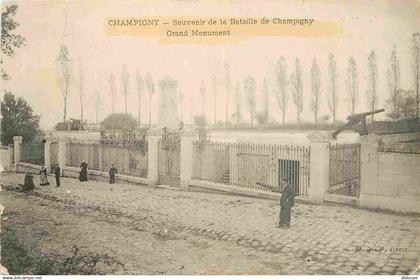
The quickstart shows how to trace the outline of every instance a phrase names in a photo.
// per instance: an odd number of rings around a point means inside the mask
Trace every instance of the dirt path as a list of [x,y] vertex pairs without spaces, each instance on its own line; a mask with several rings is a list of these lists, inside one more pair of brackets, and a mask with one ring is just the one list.
[[[371,212],[343,206],[307,205],[297,204],[293,212],[292,228],[288,231],[274,228],[278,207],[276,201],[212,194],[183,192],[130,185],[117,184],[112,186],[101,182],[89,182],[81,185],[77,180],[63,178],[63,187],[36,188],[30,195],[4,189],[0,193],[1,202],[5,207],[2,226],[14,229],[21,240],[30,241],[26,246],[32,246],[44,255],[56,260],[62,260],[72,255],[76,245],[82,255],[98,255],[104,258],[95,265],[94,273],[117,274],[407,274],[415,270],[419,262],[419,235],[420,217]],[[24,179],[22,174],[5,173],[0,180],[3,186],[15,186]],[[369,250],[383,248],[379,252]]]

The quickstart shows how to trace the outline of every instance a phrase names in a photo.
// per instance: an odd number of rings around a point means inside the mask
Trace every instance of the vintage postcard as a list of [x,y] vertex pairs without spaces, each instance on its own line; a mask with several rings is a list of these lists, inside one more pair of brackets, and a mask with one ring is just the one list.
[[337,0],[205,0],[165,1],[134,0],[16,1],[1,2],[1,144],[0,148],[1,250],[1,275],[10,275],[392,275],[402,279],[417,279],[420,267],[420,95],[420,0],[341,1]]

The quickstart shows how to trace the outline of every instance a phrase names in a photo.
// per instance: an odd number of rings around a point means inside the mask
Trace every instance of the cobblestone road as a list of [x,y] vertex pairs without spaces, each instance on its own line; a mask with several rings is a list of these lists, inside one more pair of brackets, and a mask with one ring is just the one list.
[[[244,197],[204,193],[185,192],[123,184],[110,185],[102,182],[90,182],[81,184],[73,179],[63,178],[62,188],[38,187],[30,199],[45,207],[43,211],[60,210],[64,221],[64,215],[76,215],[89,217],[73,224],[59,224],[60,234],[78,231],[81,238],[89,241],[92,251],[101,248],[122,260],[126,264],[124,273],[142,273],[155,274],[152,267],[170,260],[183,270],[167,269],[161,273],[175,274],[208,273],[284,274],[410,274],[418,267],[420,248],[420,217],[368,211],[340,205],[320,205],[298,204],[293,208],[291,228],[286,230],[275,227],[278,211],[278,203],[274,201]],[[4,173],[1,179],[2,186],[12,185],[23,181],[23,174]],[[161,250],[160,263],[137,253],[140,247],[151,253]],[[9,201],[15,196],[24,196],[5,191],[3,186],[1,197],[7,214]],[[139,232],[143,232],[142,240],[118,238],[127,235],[135,236]],[[101,228],[103,232],[90,232],[89,223]],[[44,245],[46,251],[54,240],[50,235],[50,244]],[[168,258],[162,258],[162,254],[168,254]],[[115,231],[115,242],[111,240]]]

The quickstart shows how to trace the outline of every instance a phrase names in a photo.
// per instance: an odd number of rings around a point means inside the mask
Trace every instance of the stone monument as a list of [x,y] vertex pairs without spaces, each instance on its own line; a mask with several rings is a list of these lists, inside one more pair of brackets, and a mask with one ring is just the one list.
[[166,127],[173,130],[178,130],[180,121],[178,114],[178,108],[177,87],[178,83],[174,80],[167,76],[158,83],[160,91],[159,92],[159,100],[158,123],[157,128],[161,129],[162,128]]

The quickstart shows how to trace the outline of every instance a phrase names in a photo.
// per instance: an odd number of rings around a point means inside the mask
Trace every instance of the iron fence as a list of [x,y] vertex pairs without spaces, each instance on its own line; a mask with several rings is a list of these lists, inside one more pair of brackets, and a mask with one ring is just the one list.
[[73,167],[80,167],[81,163],[85,161],[88,165],[88,168],[94,170],[99,170],[99,144],[79,142],[71,142],[66,144],[66,165]]
[[228,143],[197,141],[193,143],[193,178],[218,183],[240,187],[266,191],[277,192],[281,191],[280,181],[283,177],[289,178],[291,184],[295,189],[296,193],[301,196],[307,196],[310,183],[310,147],[302,146],[270,145],[238,143]]
[[327,192],[330,193],[358,197],[360,192],[360,153],[361,145],[357,142],[352,144],[330,144],[329,149],[329,186]]
[[148,174],[148,154],[147,150],[141,149],[137,146],[121,146],[109,144],[102,144],[102,171],[108,171],[113,163],[119,174],[121,174],[133,176],[146,178]]
[[24,162],[43,166],[44,164],[44,145],[45,144],[40,141],[34,141],[30,142],[23,142],[22,145],[21,161]]
[[420,143],[412,142],[394,142],[388,143],[384,142],[380,142],[378,146],[378,152],[386,152],[403,153],[420,154]]

